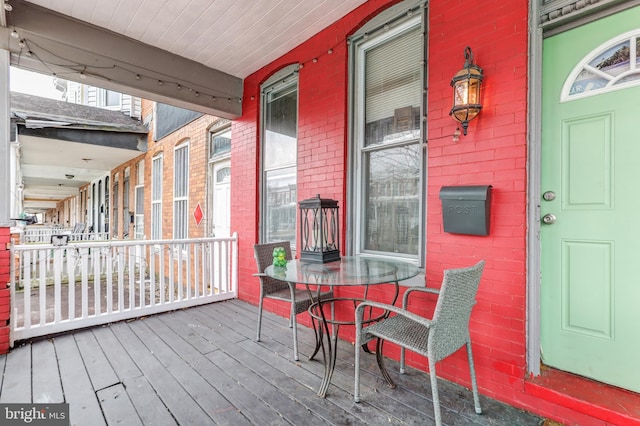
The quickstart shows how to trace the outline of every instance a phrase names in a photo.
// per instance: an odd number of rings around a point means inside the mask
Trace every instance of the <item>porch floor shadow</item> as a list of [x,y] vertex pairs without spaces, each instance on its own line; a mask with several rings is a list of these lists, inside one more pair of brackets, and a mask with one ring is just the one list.
[[[374,354],[362,357],[363,369],[361,375],[362,403],[353,402],[354,346],[345,341],[339,341],[336,369],[325,400],[315,395],[323,374],[322,362],[307,360],[313,349],[314,334],[312,329],[299,326],[300,361],[293,361],[291,332],[286,319],[264,312],[261,342],[254,342],[257,307],[238,300],[231,300],[152,316],[21,343],[0,358],[0,403],[68,403],[72,425],[275,425],[429,425],[434,423],[429,378],[424,372],[408,368],[406,374],[398,375],[398,362],[387,360],[387,365],[398,387],[390,390],[379,373]],[[543,419],[481,395],[483,415],[475,415],[471,391],[446,381],[440,381],[440,397],[444,424],[449,425],[542,425]]]

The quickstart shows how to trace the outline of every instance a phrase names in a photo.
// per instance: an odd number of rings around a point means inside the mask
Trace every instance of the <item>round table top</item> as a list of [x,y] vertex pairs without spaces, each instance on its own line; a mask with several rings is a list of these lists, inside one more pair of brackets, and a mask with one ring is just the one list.
[[269,276],[284,281],[306,284],[338,286],[350,286],[387,283],[402,281],[417,275],[419,271],[417,265],[405,261],[386,258],[366,257],[362,256],[354,257],[347,256],[336,261],[324,263],[314,263],[297,259],[288,261],[286,267],[275,267],[271,265],[266,268],[265,273]]

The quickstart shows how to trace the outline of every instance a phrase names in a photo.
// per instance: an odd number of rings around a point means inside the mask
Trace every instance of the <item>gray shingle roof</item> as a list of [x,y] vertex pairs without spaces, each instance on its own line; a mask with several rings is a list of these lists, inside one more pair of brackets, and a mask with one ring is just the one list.
[[125,115],[121,112],[45,98],[11,91],[11,120],[33,128],[51,127],[114,131],[148,134],[148,128],[140,121]]

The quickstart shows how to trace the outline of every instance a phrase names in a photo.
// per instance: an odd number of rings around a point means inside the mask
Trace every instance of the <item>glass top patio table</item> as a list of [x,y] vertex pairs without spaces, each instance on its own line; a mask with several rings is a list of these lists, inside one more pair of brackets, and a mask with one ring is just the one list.
[[[340,325],[354,325],[356,321],[334,318],[334,306],[348,304],[354,309],[361,302],[367,299],[367,290],[370,285],[390,283],[394,285],[394,292],[391,304],[395,304],[399,293],[399,281],[405,280],[415,276],[419,273],[418,267],[410,262],[386,258],[362,257],[343,257],[338,261],[323,263],[315,263],[298,260],[289,260],[285,267],[268,266],[264,272],[269,276],[284,281],[306,285],[311,295],[310,286],[317,286],[317,294],[309,309],[309,313],[312,318],[313,327],[316,334],[316,347],[309,359],[313,359],[320,349],[322,349],[324,364],[324,376],[318,392],[318,396],[325,397],[331,380],[336,360],[337,348],[337,335]],[[364,286],[364,294],[362,298],[350,297],[336,297],[319,300],[321,286]],[[371,314],[367,322],[375,322],[388,314],[383,312],[375,315]],[[331,306],[331,314],[327,315],[324,311],[327,306]],[[334,326],[332,334],[329,329],[329,325]],[[365,345],[364,350],[368,350]]]
[[357,286],[373,284],[392,283],[408,279],[415,276],[419,273],[418,267],[414,264],[404,261],[386,258],[378,258],[361,256],[357,257],[346,256],[337,261],[325,263],[313,263],[297,259],[288,261],[286,267],[275,267],[271,265],[266,268],[265,273],[269,276],[280,280],[310,285],[335,286]]

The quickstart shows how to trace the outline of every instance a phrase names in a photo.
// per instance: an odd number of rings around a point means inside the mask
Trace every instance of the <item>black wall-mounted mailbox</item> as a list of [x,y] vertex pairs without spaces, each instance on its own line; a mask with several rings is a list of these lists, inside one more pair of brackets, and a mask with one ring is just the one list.
[[480,186],[445,186],[441,188],[439,197],[442,201],[442,207],[444,231],[449,233],[475,235],[489,235],[491,195],[491,185],[484,185]]

